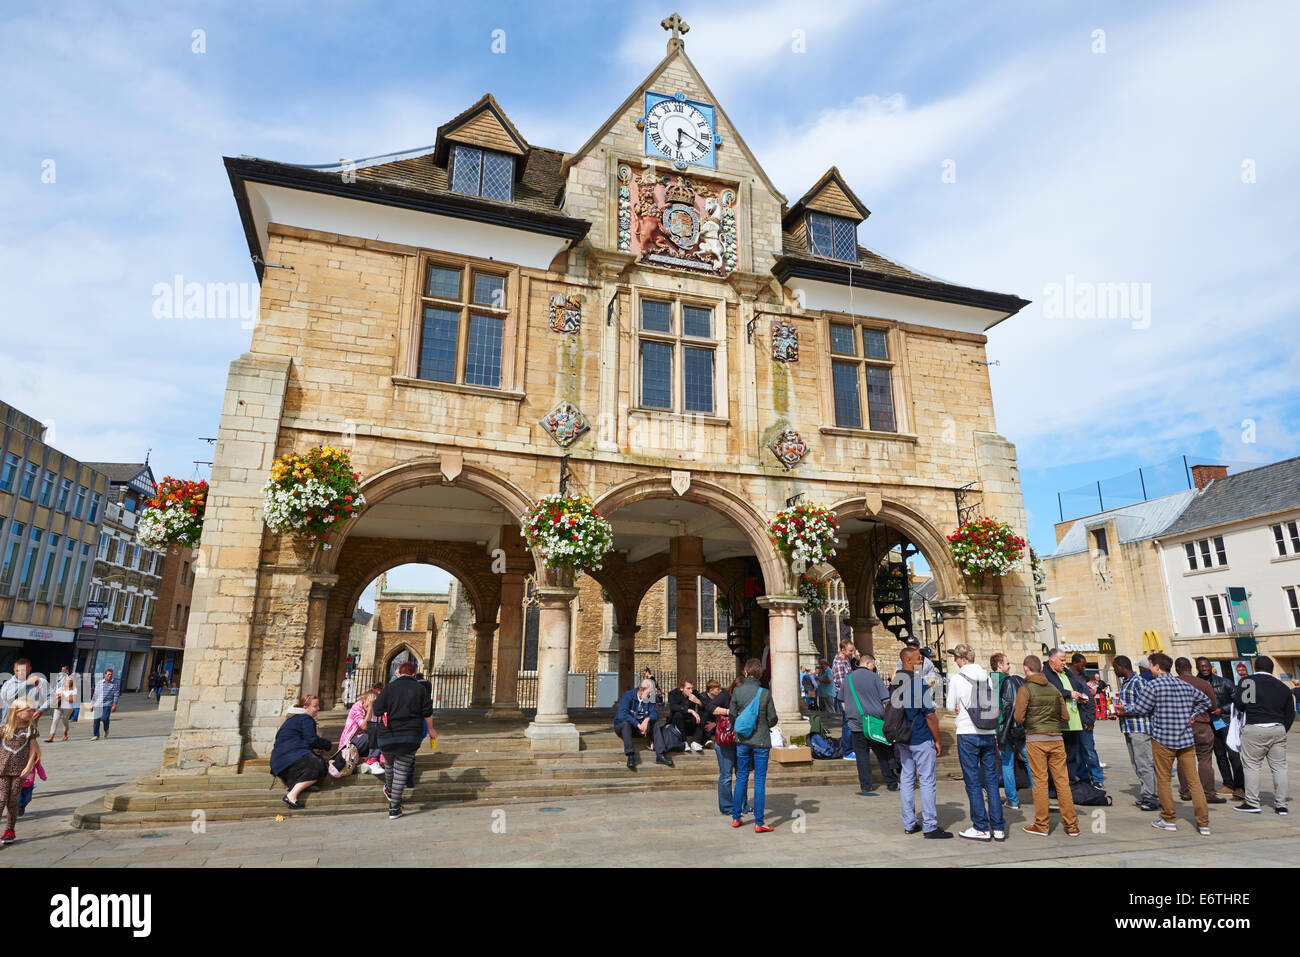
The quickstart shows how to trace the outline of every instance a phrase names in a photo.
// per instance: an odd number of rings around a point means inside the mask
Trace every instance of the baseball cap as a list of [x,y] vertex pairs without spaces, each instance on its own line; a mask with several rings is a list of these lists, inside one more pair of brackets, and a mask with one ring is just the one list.
[[960,643],[949,649],[948,653],[955,658],[959,656],[964,658],[970,661],[974,661],[974,653],[970,645],[964,643]]

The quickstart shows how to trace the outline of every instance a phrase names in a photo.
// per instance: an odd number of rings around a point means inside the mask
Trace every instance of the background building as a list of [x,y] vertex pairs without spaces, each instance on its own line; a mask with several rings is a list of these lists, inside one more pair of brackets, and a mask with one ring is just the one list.
[[73,665],[76,636],[90,584],[107,483],[105,475],[46,444],[46,426],[9,405],[0,402],[0,640],[0,671],[10,670],[14,659],[28,657],[36,671],[48,674]]
[[200,556],[200,550],[171,546],[165,554],[162,573],[152,613],[152,654],[149,669],[162,671],[169,681],[179,682],[189,619],[191,599]]
[[94,569],[91,600],[105,603],[105,617],[94,622],[88,619],[77,640],[78,670],[101,674],[111,666],[120,679],[122,691],[140,691],[149,667],[153,637],[153,614],[161,583],[165,554],[144,547],[136,541],[136,520],[145,500],[153,496],[155,479],[147,462],[143,463],[92,463],[92,467],[108,476],[109,487]]

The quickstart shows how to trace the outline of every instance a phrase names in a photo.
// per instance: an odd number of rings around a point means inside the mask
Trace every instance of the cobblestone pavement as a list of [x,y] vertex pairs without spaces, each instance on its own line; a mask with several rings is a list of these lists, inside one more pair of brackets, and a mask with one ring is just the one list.
[[[1053,833],[1045,839],[1024,834],[1018,827],[1032,820],[1032,811],[1006,811],[1010,838],[1003,844],[977,844],[959,839],[937,842],[902,834],[897,793],[858,798],[850,788],[774,788],[768,792],[768,821],[777,831],[757,836],[750,825],[734,831],[717,811],[714,791],[555,799],[553,805],[534,803],[462,807],[415,812],[393,823],[383,814],[283,820],[209,825],[203,834],[189,829],[81,831],[69,827],[73,809],[157,765],[173,717],[139,696],[127,696],[114,719],[112,737],[92,742],[89,721],[74,725],[72,741],[44,746],[48,782],[39,783],[27,815],[18,822],[19,843],[0,850],[0,867],[29,866],[147,867],[166,866],[363,866],[368,864],[547,866],[657,864],[693,853],[725,865],[784,864],[802,866],[975,864],[1014,867],[1040,861],[1075,866],[1292,866],[1300,853],[1300,801],[1295,816],[1283,818],[1271,812],[1271,790],[1264,790],[1264,813],[1248,816],[1231,811],[1232,803],[1211,807],[1212,837],[1196,835],[1190,804],[1179,803],[1177,833],[1161,833],[1149,825],[1155,815],[1133,807],[1137,784],[1114,721],[1098,725],[1097,743],[1115,805],[1082,816],[1083,837],[1067,839],[1053,814]],[[965,793],[960,780],[940,780],[940,824],[957,830],[967,826]],[[1300,749],[1292,749],[1292,766],[1300,762]]]

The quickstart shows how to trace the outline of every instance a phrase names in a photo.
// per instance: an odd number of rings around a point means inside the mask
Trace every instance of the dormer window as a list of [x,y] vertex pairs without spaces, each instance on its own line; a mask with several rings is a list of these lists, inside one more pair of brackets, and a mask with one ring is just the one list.
[[512,200],[512,187],[514,175],[514,158],[508,155],[457,144],[453,147],[451,165],[451,189],[455,192],[508,202]]
[[844,261],[853,262],[858,261],[856,229],[854,222],[848,218],[809,212],[806,218],[809,252],[814,255],[828,257]]

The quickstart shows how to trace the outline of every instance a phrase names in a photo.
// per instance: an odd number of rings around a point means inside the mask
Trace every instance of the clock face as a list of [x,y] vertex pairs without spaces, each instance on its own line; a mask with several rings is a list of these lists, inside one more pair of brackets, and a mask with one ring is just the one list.
[[660,155],[672,161],[679,169],[691,164],[715,167],[712,108],[665,96],[647,104],[645,119],[646,154]]

